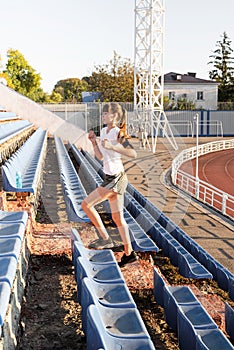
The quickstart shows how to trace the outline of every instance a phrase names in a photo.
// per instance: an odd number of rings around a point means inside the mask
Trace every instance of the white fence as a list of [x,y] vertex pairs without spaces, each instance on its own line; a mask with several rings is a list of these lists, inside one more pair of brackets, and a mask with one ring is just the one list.
[[229,140],[224,140],[211,142],[206,144],[195,147],[190,148],[183,151],[173,160],[172,165],[172,173],[171,175],[173,184],[180,188],[190,195],[197,198],[198,200],[211,206],[229,217],[233,220],[234,218],[234,197],[229,194],[224,192],[217,188],[203,181],[196,177],[186,173],[180,169],[181,165],[185,162],[189,160],[194,159],[205,154],[234,148],[234,138]]

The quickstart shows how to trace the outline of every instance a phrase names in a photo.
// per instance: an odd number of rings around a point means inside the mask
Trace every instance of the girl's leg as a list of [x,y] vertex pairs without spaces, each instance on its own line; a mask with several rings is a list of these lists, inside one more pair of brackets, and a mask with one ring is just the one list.
[[101,237],[105,240],[109,238],[109,236],[103,223],[99,214],[95,208],[94,206],[102,202],[107,199],[113,193],[108,190],[102,187],[98,187],[93,191],[83,200],[82,204],[82,208],[87,215],[90,219],[93,224],[97,229]]
[[124,251],[127,256],[131,254],[132,250],[132,246],[130,238],[128,226],[124,218],[123,211],[123,204],[124,196],[118,194],[112,191],[112,195],[109,199],[111,210],[112,218],[116,225],[123,242],[124,247]]

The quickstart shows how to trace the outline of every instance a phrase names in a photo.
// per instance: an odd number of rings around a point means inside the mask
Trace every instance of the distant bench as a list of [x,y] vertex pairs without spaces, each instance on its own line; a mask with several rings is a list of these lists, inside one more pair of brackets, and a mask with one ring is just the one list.
[[15,136],[21,132],[31,127],[32,125],[29,121],[25,120],[22,120],[18,121],[1,124],[0,125],[0,144],[2,144],[7,141],[11,138]]
[[33,132],[34,130],[33,124],[26,120],[22,120],[18,121],[14,121],[5,123],[0,123],[0,163],[2,163],[8,159],[27,139]]
[[0,107],[0,121],[12,120],[19,119],[21,118],[15,114],[16,113],[4,111],[1,109],[1,105]]
[[[4,191],[9,192],[27,192],[35,194],[38,190],[41,178],[42,173],[42,169],[46,153],[47,143],[47,132],[40,128],[39,128],[29,138],[17,152],[12,155],[8,161],[6,161],[2,167],[2,173],[3,187]],[[17,171],[21,172],[22,178],[22,188],[17,188],[16,183],[16,173]]]

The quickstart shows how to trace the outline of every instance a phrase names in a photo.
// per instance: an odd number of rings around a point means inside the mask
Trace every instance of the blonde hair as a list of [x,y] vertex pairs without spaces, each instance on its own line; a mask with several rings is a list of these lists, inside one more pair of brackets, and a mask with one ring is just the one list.
[[116,113],[117,114],[116,121],[116,125],[120,128],[119,137],[120,138],[125,138],[127,135],[127,130],[126,132],[127,127],[126,123],[127,119],[127,110],[122,107],[118,102],[107,102],[103,107],[103,112],[110,112],[114,114]]

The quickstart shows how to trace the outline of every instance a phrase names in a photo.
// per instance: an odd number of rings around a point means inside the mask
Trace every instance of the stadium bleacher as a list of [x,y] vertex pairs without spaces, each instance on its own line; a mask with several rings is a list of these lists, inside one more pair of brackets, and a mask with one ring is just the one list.
[[90,220],[81,208],[81,203],[83,199],[87,196],[85,189],[81,182],[63,142],[60,137],[55,137],[55,141],[58,161],[59,165],[60,172],[60,176],[63,189],[64,197],[66,204],[67,212],[69,220],[73,222],[90,222]]
[[[16,153],[14,153],[8,161],[6,161],[2,167],[2,175],[3,187],[4,191],[9,192],[29,192],[36,193],[40,185],[40,181],[41,177],[44,159],[46,154],[47,138],[47,132],[40,128],[38,128],[32,135]],[[22,187],[17,187],[16,182],[16,174],[18,170],[22,176]]]
[[219,330],[217,325],[188,286],[181,285],[177,286],[170,286],[157,269],[154,267],[154,296],[157,303],[164,308],[165,319],[168,324],[178,335],[179,346],[181,350],[214,349],[225,349],[229,350],[234,348],[223,332]]
[[[111,250],[97,251],[85,248],[78,232],[73,229],[72,247],[73,261],[78,289],[77,298],[83,309],[82,322],[87,338],[87,349],[111,349],[115,347],[131,349],[154,349],[154,346],[145,327]],[[166,253],[182,275],[188,278],[210,279],[214,276],[223,290],[228,291],[231,299],[234,294],[234,277],[228,270],[210,256],[162,213],[152,206],[133,186],[129,184],[125,199],[125,218],[129,226],[134,249],[141,252],[158,252],[160,247]],[[204,309],[188,287],[182,286],[168,286],[162,279],[161,284],[162,294],[158,293],[158,297],[165,310],[165,316],[171,328],[178,331],[180,348],[188,350],[188,343],[191,349],[209,349],[212,343],[211,338],[216,339],[216,343],[222,345],[222,349],[233,349],[232,345],[209,317]],[[1,330],[3,325],[17,268],[17,264],[21,250],[28,216],[26,212],[12,212],[0,211],[0,324]],[[46,132],[39,128],[16,154],[2,167],[3,183],[5,192],[37,192],[38,180],[46,150]],[[61,178],[70,221],[85,222],[90,221],[81,210],[81,202],[86,195],[86,192],[61,139],[55,138]],[[91,179],[91,183],[94,189],[102,180],[102,171],[99,163],[87,153],[78,151],[74,146],[69,145],[80,167],[80,171]],[[228,329],[230,337],[233,337],[231,322],[233,322],[233,309],[227,306],[226,316]],[[15,185],[15,175],[17,169],[22,172],[23,187],[18,189]],[[30,160],[24,156],[30,152],[33,156]],[[24,127],[31,125],[26,122]],[[194,314],[197,318],[194,324]],[[26,158],[28,162],[21,161]]]
[[17,212],[12,212],[0,211],[0,338],[2,333],[2,328],[4,324],[5,318],[9,304],[12,291],[13,284],[16,277],[19,262],[22,248],[25,237],[27,221],[28,221],[28,216],[27,212],[23,211]]

